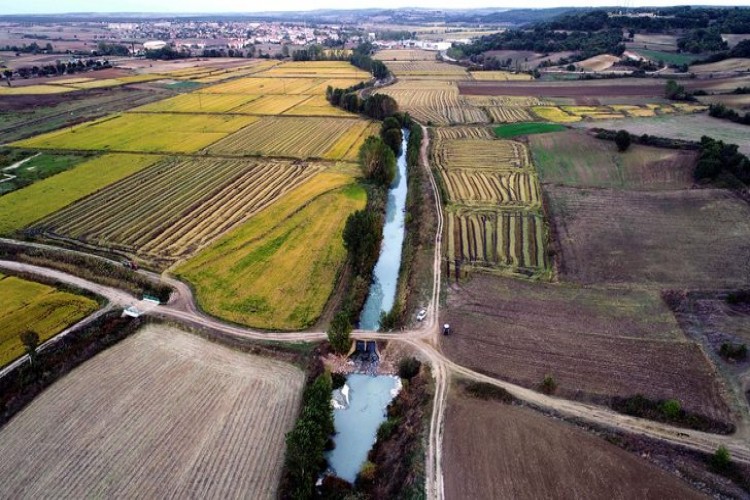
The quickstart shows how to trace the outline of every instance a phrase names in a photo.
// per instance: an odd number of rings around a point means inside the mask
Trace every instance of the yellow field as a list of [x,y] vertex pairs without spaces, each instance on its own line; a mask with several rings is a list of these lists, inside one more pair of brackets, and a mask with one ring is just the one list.
[[308,116],[331,117],[346,117],[353,118],[357,116],[338,107],[332,106],[327,100],[324,95],[316,95],[311,97],[283,113],[284,116]]
[[260,76],[277,77],[295,77],[318,78],[356,78],[364,80],[371,78],[369,73],[358,68],[345,61],[312,61],[308,62],[291,62],[283,63],[263,72]]
[[243,78],[201,89],[197,92],[212,94],[247,94],[268,95],[272,94],[287,95],[295,95],[299,94],[310,95],[324,95],[328,86],[344,88],[357,84],[364,80],[360,78],[319,78],[265,77],[261,75]]
[[264,118],[212,145],[207,151],[212,154],[233,155],[242,156],[247,155],[288,157],[305,159],[309,158],[342,159],[352,147],[371,122],[359,119],[299,117],[274,117]]
[[352,185],[353,177],[342,173],[322,172],[301,186],[176,269],[176,274],[193,284],[199,304],[207,312],[223,319],[264,329],[297,329],[312,326],[320,315],[333,289],[336,275],[346,259],[341,234],[347,215],[365,206],[365,193],[362,188]]
[[130,151],[135,152],[164,152],[185,153],[196,152],[259,119],[251,116],[201,115],[161,114],[130,114],[118,115],[68,128],[59,130],[14,143],[18,147],[49,149]]
[[105,79],[96,79],[84,82],[65,85],[74,89],[90,89],[112,87],[136,83],[139,83],[163,79],[164,77],[160,75],[150,74],[143,74],[141,75],[135,75],[117,78]]
[[25,350],[20,339],[20,334],[27,330],[35,331],[39,336],[41,343],[59,333],[69,326],[78,322],[98,309],[98,304],[94,300],[70,293],[59,291],[49,286],[17,278],[0,275],[0,367],[8,364],[24,354]]
[[577,122],[581,120],[581,116],[576,116],[566,113],[558,107],[548,106],[536,106],[531,109],[536,115],[545,120],[560,123],[564,123]]
[[474,80],[483,81],[526,81],[533,80],[531,75],[523,73],[515,73],[507,71],[476,71],[468,73]]
[[241,106],[233,110],[233,113],[265,115],[278,115],[311,98],[306,95],[266,95]]
[[698,104],[677,103],[672,105],[660,104],[647,104],[642,106],[630,105],[586,106],[561,106],[557,107],[549,106],[533,107],[534,113],[543,119],[559,123],[575,122],[583,119],[600,120],[618,119],[628,117],[651,117],[657,115],[672,114],[678,112],[689,113],[705,111],[706,107]]
[[71,169],[0,197],[0,234],[7,234],[26,226],[108,185],[137,172],[159,161],[162,157],[154,155],[109,154],[87,161]]
[[5,95],[33,95],[56,94],[75,91],[76,89],[59,85],[34,85],[15,87],[9,87],[2,85],[4,86],[0,86],[0,96]]
[[73,78],[57,79],[49,83],[52,84],[61,85],[68,84],[75,84],[87,82],[95,80],[92,78],[79,77],[77,78],[75,77]]
[[190,93],[180,95],[152,103],[136,108],[131,111],[142,112],[160,112],[193,113],[224,113],[229,112],[260,97],[256,95],[226,94],[210,94]]
[[260,95],[277,94],[303,94],[305,90],[320,82],[314,79],[304,78],[271,78],[257,76],[259,77],[247,77],[216,85],[203,89],[199,90],[200,93],[223,94],[256,94]]

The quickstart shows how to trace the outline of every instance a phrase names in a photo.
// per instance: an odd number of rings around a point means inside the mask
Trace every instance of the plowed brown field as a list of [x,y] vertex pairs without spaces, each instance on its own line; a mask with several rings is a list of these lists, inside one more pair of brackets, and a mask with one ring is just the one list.
[[642,394],[653,399],[679,399],[685,409],[724,422],[732,421],[713,368],[699,347],[684,336],[657,292],[586,288],[570,285],[535,283],[477,274],[469,281],[452,288],[442,320],[451,325],[454,335],[443,337],[443,348],[451,359],[464,366],[532,388],[537,387],[546,375],[552,375],[558,385],[557,394],[564,397],[605,402],[612,396],[624,397]]
[[284,434],[293,426],[305,374],[290,365],[234,351],[167,326],[149,326],[82,365],[45,391],[0,431],[0,497],[7,498],[275,498],[284,452]]
[[662,498],[696,499],[705,497],[677,478],[639,458],[599,438],[565,423],[553,420],[525,408],[456,396],[449,400],[446,422],[444,455],[445,471],[445,497],[450,500],[475,499],[605,498],[609,499]]

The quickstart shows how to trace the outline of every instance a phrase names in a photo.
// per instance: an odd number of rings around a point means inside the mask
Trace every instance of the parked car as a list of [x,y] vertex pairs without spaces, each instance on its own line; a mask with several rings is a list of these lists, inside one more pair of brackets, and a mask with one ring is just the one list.
[[426,309],[421,309],[418,313],[416,317],[417,321],[422,322],[426,317],[427,312]]

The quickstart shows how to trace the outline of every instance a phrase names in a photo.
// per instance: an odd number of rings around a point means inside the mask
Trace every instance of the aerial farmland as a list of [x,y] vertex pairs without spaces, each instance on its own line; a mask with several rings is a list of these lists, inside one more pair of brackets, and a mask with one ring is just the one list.
[[750,9],[706,7],[442,10],[422,4],[412,8],[221,14],[25,14],[0,15],[0,377],[0,497],[15,498],[413,498],[444,500],[511,498],[747,498],[750,494],[750,193],[749,128]]

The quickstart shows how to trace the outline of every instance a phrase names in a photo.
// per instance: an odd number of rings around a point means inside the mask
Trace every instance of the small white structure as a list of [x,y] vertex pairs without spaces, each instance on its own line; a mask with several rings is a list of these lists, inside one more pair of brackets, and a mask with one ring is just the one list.
[[143,44],[144,51],[145,50],[158,50],[163,48],[167,46],[167,42],[158,40],[154,41],[148,41]]
[[130,306],[124,310],[123,314],[130,317],[137,318],[141,316],[142,312],[138,310],[135,306]]

